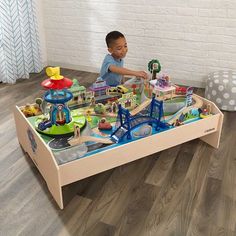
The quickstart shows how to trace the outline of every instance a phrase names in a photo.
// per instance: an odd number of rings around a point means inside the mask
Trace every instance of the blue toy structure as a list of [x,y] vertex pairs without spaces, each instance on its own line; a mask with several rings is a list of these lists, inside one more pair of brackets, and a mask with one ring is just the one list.
[[73,82],[69,79],[60,75],[60,67],[47,67],[46,72],[49,77],[40,84],[47,90],[44,95],[44,100],[45,104],[49,104],[49,111],[43,116],[37,118],[35,122],[35,128],[39,133],[53,137],[57,137],[72,136],[74,133],[75,126],[79,126],[81,130],[86,124],[86,120],[84,116],[75,115],[71,113],[68,107],[68,102],[73,98],[73,94],[68,89],[72,86]]
[[193,87],[188,87],[186,93],[186,104],[187,106],[191,106],[193,102],[192,98],[193,92]]
[[42,131],[52,126],[52,125],[56,125],[59,124],[59,121],[57,117],[58,114],[62,114],[64,118],[62,122],[67,124],[67,123],[71,122],[70,111],[66,103],[67,102],[72,99],[73,96],[71,92],[65,89],[59,91],[51,90],[47,91],[44,96],[44,100],[50,103],[51,103],[50,116],[50,120],[43,121],[39,123],[38,128],[38,129]]
[[161,121],[161,119],[163,115],[163,101],[159,101],[154,98],[156,97],[153,97],[151,102],[149,106],[148,106],[137,114],[133,116],[131,116],[130,111],[124,108],[120,105],[117,107],[119,108],[116,125],[117,129],[111,134],[111,138],[114,142],[118,143],[122,141],[126,135],[127,139],[131,139],[131,131],[137,127],[146,123],[150,125],[154,125],[156,130],[157,130],[161,128],[166,128],[167,126],[165,123]]

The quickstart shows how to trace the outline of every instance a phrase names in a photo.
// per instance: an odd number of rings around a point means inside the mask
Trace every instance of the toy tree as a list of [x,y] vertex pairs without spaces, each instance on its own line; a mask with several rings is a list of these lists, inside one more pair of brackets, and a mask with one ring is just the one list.
[[161,66],[160,62],[156,59],[152,59],[148,64],[148,69],[151,74],[152,72],[152,80],[156,79],[157,72],[158,74],[161,70]]
[[133,92],[132,90],[133,94],[136,94],[136,90],[137,86],[136,84],[132,84],[132,86],[131,86],[133,90]]

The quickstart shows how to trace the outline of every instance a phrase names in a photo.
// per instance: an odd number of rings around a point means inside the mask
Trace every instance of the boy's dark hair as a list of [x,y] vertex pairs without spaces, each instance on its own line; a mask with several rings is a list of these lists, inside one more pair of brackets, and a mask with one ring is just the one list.
[[107,47],[109,48],[114,41],[120,38],[124,38],[124,36],[121,32],[117,31],[113,31],[107,34],[105,39],[106,41]]

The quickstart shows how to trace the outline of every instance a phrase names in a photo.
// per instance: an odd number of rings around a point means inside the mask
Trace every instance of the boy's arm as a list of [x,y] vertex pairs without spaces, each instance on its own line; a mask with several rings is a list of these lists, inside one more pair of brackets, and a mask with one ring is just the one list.
[[112,65],[111,66],[110,64],[109,69],[111,72],[116,73],[122,75],[128,75],[133,76],[140,77],[144,79],[147,79],[147,73],[144,71],[134,71],[123,67],[119,67]]

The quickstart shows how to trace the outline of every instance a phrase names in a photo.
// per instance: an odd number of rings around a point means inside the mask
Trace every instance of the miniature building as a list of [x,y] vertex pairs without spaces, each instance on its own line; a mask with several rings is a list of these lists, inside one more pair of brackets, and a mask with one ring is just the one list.
[[107,81],[105,81],[100,77],[97,78],[97,79],[89,89],[93,92],[95,97],[100,96],[106,95],[107,94],[107,90],[111,87],[107,85],[106,82]]
[[176,89],[176,87],[172,85],[171,84],[168,76],[163,76],[158,79],[149,81],[152,87],[153,85],[153,92],[155,95],[155,97],[158,97],[164,99],[166,94],[170,94],[171,98],[171,100]]
[[93,93],[90,91],[86,91],[86,88],[83,86],[79,85],[79,82],[75,79],[73,79],[73,84],[71,88],[69,89],[72,93],[73,95],[73,99],[67,104],[70,106],[76,104],[82,104],[90,102],[93,96]]
[[121,98],[119,99],[118,100],[120,105],[125,108],[134,108],[136,106],[137,102],[137,96],[135,95],[131,92],[129,93],[123,94]]
[[90,103],[92,99],[94,96],[92,91],[84,91],[86,92],[82,92],[78,94],[78,104]]
[[159,78],[157,78],[156,82],[156,86],[158,86],[162,88],[170,87],[171,85],[170,81],[169,76],[165,75],[160,76]]
[[71,91],[74,96],[77,95],[78,92],[85,92],[86,90],[87,89],[83,86],[79,85],[79,83],[77,79],[73,79],[73,84],[69,90]]
[[73,79],[73,84],[69,90],[71,93],[72,91],[73,97],[73,98],[69,103],[68,105],[71,105],[77,103],[79,97],[82,93],[86,92],[86,88],[83,86],[79,85],[79,82],[75,79]]

